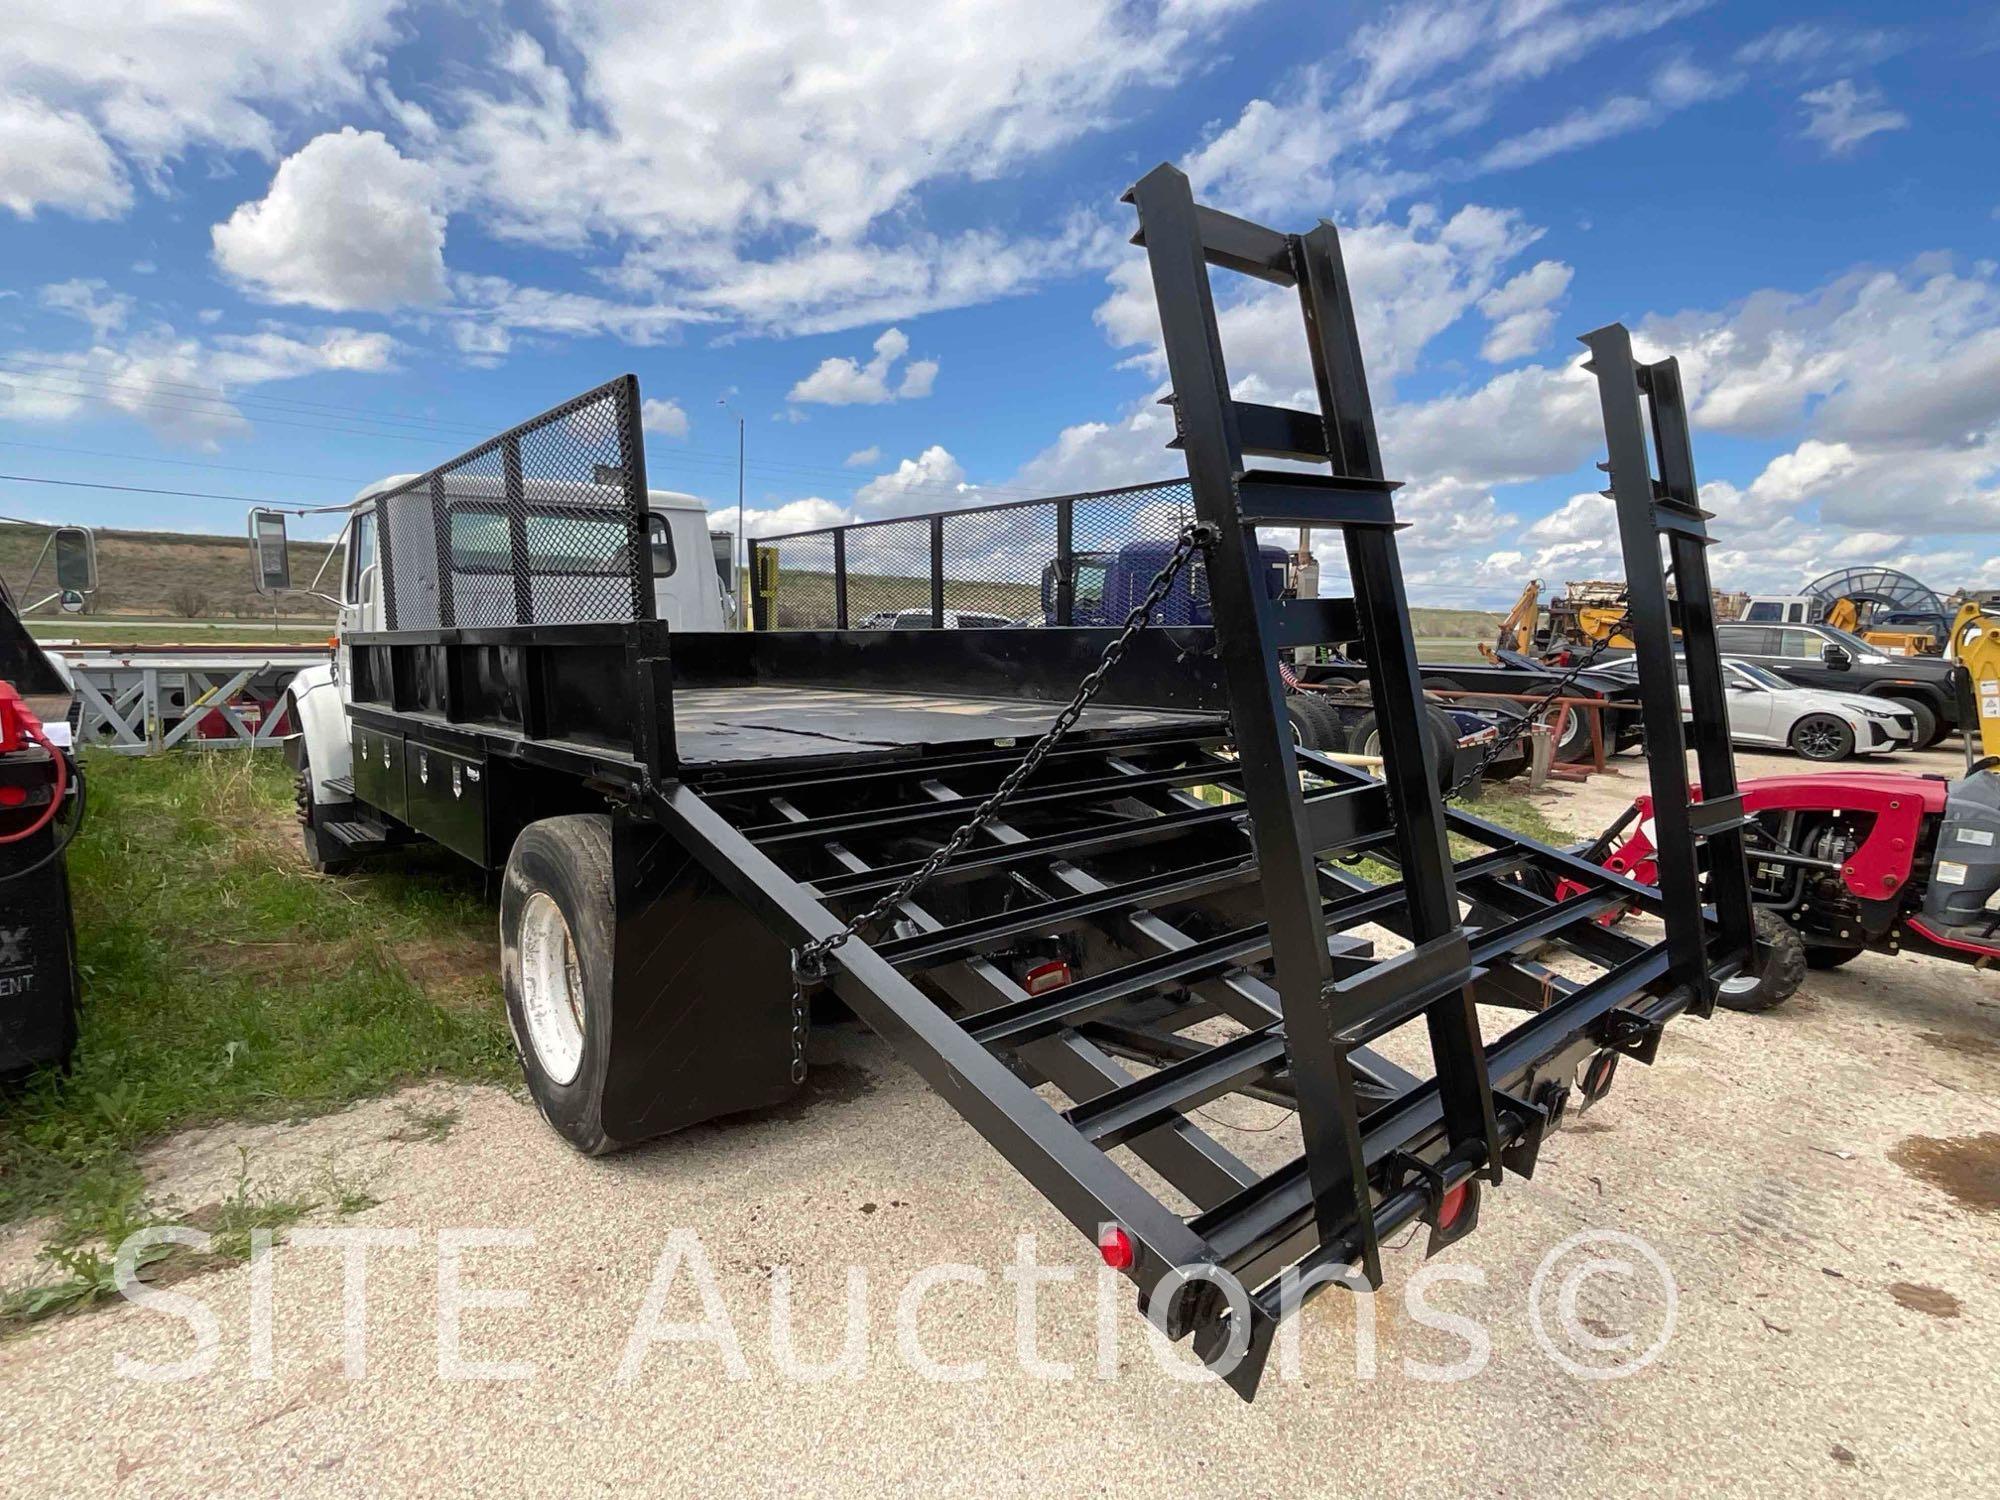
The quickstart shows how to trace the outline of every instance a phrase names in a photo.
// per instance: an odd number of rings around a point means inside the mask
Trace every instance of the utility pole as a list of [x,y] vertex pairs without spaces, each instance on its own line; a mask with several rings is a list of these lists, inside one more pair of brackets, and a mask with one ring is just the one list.
[[740,561],[733,561],[737,583],[739,627],[747,629],[750,621],[749,600],[750,576],[748,543],[744,533],[745,511],[745,419],[724,396],[717,401],[737,421],[739,441],[737,526],[732,550],[740,549]]

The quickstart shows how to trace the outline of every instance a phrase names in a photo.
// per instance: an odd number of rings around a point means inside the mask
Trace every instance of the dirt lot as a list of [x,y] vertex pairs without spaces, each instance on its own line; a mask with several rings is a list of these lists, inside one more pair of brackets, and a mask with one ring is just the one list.
[[[1397,1250],[1373,1311],[1373,1364],[1360,1358],[1361,1307],[1331,1294],[1306,1312],[1296,1378],[1270,1377],[1256,1405],[1165,1371],[1118,1291],[1105,1349],[1086,1246],[880,1044],[857,1030],[819,1032],[807,1095],[793,1106],[596,1162],[576,1157],[507,1089],[434,1086],[309,1122],[193,1132],[154,1150],[148,1172],[160,1194],[195,1204],[221,1197],[249,1159],[266,1181],[334,1173],[378,1201],[342,1222],[402,1238],[367,1255],[365,1324],[344,1344],[341,1252],[293,1239],[258,1270],[233,1266],[175,1285],[214,1315],[213,1353],[181,1381],[136,1380],[123,1363],[187,1361],[201,1343],[186,1316],[124,1305],[49,1322],[0,1344],[0,1491],[37,1494],[701,1492],[1286,1493],[2000,1492],[2000,1240],[2000,978],[1922,959],[1862,957],[1770,1014],[1677,1023],[1651,1070],[1627,1067],[1612,1095],[1546,1146],[1539,1174],[1486,1200],[1480,1232],[1424,1270],[1420,1244]],[[791,1379],[774,1349],[774,1294],[790,1282],[797,1359],[832,1363],[841,1351],[843,1290],[858,1267],[867,1326],[857,1370]],[[1018,1285],[1003,1278],[1023,1234],[1037,1237],[1041,1265],[1083,1274],[1039,1287],[1038,1353],[1070,1376],[1031,1373],[1018,1355]],[[1545,796],[1549,817],[1579,832],[1604,823],[1643,782],[1637,765]],[[1637,1246],[1614,1250],[1634,1271],[1586,1273],[1564,1243],[1584,1231],[1622,1231],[1656,1254],[1673,1287]],[[1233,1150],[1257,1152],[1255,1112],[1216,1105],[1210,1123]],[[970,1267],[934,1284],[900,1339],[897,1311],[924,1267]],[[637,1342],[633,1329],[706,1319],[711,1342]],[[670,1245],[685,1253],[650,1321],[647,1292]],[[454,1231],[498,1231],[521,1242],[446,1249]],[[1562,1363],[1639,1368],[1622,1378],[1583,1378]],[[514,1305],[467,1305],[451,1330],[451,1303],[511,1291]],[[1799,763],[1745,755],[1745,775]],[[984,1366],[944,1380],[924,1361]],[[714,1339],[732,1328],[742,1377]],[[699,1244],[716,1301],[701,1300]],[[1902,759],[1948,772],[1952,755]]]

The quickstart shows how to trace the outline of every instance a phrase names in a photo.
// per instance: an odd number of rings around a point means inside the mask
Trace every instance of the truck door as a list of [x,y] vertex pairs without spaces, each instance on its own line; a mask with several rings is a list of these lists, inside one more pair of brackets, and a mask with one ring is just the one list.
[[379,631],[387,628],[377,551],[378,515],[373,503],[357,508],[350,519],[342,578],[341,603],[337,613],[339,684],[343,703],[350,701],[351,649],[347,640],[354,631]]

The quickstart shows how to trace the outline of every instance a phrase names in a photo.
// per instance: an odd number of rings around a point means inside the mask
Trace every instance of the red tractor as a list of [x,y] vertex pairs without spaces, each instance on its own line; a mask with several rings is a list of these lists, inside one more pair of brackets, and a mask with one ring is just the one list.
[[[1808,968],[1835,968],[1867,950],[1891,954],[1910,949],[1983,967],[2000,961],[2000,770],[1988,759],[1962,779],[1868,771],[1761,778],[1742,783],[1745,843],[1761,954],[1757,972],[1725,983],[1719,1001],[1738,1010],[1769,1010],[1796,992]],[[1652,798],[1643,796],[1587,850],[1589,858],[1643,883],[1653,884]],[[1556,893],[1565,898],[1582,890],[1566,883]]]

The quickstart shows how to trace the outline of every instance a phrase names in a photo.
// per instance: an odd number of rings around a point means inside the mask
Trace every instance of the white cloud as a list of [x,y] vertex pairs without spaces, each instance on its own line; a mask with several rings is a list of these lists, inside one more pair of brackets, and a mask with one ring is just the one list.
[[280,134],[275,120],[346,105],[363,97],[362,76],[380,60],[402,0],[320,0],[275,11],[265,0],[204,0],[198,4],[150,0],[14,0],[6,12],[6,46],[0,49],[0,203],[24,218],[42,206],[96,218],[120,215],[132,202],[125,164],[157,186],[174,160],[196,145],[274,157]]
[[512,340],[509,330],[494,320],[474,315],[453,320],[449,325],[449,333],[453,343],[470,364],[482,367],[496,367],[511,350]]
[[1492,363],[1507,363],[1534,353],[1546,346],[1555,321],[1554,303],[1565,293],[1573,277],[1573,269],[1562,262],[1544,259],[1479,300],[1478,307],[1492,325],[1480,351],[1483,358]]
[[[211,448],[224,438],[246,434],[252,419],[231,399],[231,392],[322,371],[377,372],[393,368],[397,345],[389,334],[341,327],[300,330],[273,325],[247,335],[225,335],[203,340],[156,323],[120,341],[102,337],[85,351],[16,352],[10,359],[35,373],[9,372],[0,383],[0,420],[63,422],[117,411],[147,425],[164,443]],[[274,415],[265,419],[283,428],[293,418]]]
[[1905,114],[1888,106],[1881,90],[1872,86],[1858,87],[1849,79],[1843,78],[1823,87],[1805,93],[1800,100],[1809,115],[1802,134],[1820,143],[1830,155],[1845,155],[1862,141],[1876,134],[1908,128],[1910,121]]
[[[816,496],[792,501],[773,507],[759,509],[745,508],[743,529],[752,538],[788,534],[846,524],[856,519],[852,510],[828,500]],[[735,512],[732,506],[711,512],[716,529],[735,530]]]
[[1809,71],[1825,65],[1848,66],[1875,63],[1902,50],[1907,43],[1899,33],[1880,28],[1854,29],[1817,22],[1803,22],[1783,26],[1763,34],[1740,47],[1734,56],[1739,63]]
[[123,213],[133,201],[130,186],[112,151],[88,120],[75,113],[57,110],[31,97],[0,92],[0,205],[19,217],[31,220],[42,207],[51,208],[89,219],[111,218]]
[[877,404],[929,396],[939,367],[937,360],[917,360],[904,365],[898,383],[890,384],[896,365],[906,357],[910,346],[907,336],[894,327],[884,331],[873,343],[873,355],[865,365],[850,357],[829,357],[793,386],[787,398],[790,402],[832,405]]
[[[1337,60],[1302,66],[1268,96],[1250,101],[1236,120],[1216,131],[1184,163],[1203,201],[1257,218],[1294,212],[1299,204],[1378,210],[1390,199],[1467,170],[1463,163],[1423,165],[1425,154],[1484,124],[1502,99],[1609,44],[1644,36],[1706,7],[1710,0],[1679,0],[1658,4],[1586,4],[1560,0],[1410,0],[1356,29]],[[1513,147],[1510,157],[1568,148],[1587,129],[1635,128],[1647,122],[1627,103],[1591,123],[1581,116],[1530,132]],[[1658,74],[1651,92],[1671,108],[1688,103],[1689,69],[1672,64]],[[1504,157],[1488,167],[1522,165]]]
[[95,338],[102,340],[125,324],[135,306],[135,300],[127,294],[111,292],[104,280],[91,278],[77,278],[47,285],[40,290],[39,299],[43,306],[80,319],[90,327]]
[[880,461],[882,455],[880,447],[875,444],[850,453],[844,461],[845,466],[858,467],[871,465]]
[[933,444],[913,459],[902,459],[895,470],[877,476],[856,490],[853,508],[858,515],[869,518],[942,509],[959,502],[971,503],[978,488],[967,483],[963,467],[943,446]]
[[[523,31],[508,33],[500,43],[495,80],[459,89],[447,103],[444,154],[464,188],[492,204],[500,232],[568,246],[592,235],[665,242],[795,229],[830,243],[852,243],[923,184],[941,179],[981,180],[1114,121],[1128,93],[1170,84],[1204,53],[1200,43],[1234,4],[1191,5],[1170,0],[875,0],[867,6],[751,0],[728,6],[645,4],[630,0],[566,0],[562,7],[563,66]],[[661,87],[660,58],[673,58],[673,87]]]
[[1522,168],[1559,154],[1583,148],[1639,128],[1657,125],[1666,115],[1731,92],[1741,80],[1709,73],[1684,62],[1673,62],[1657,71],[1646,94],[1617,94],[1554,121],[1498,142],[1480,157],[1480,167],[1489,171]]
[[501,276],[460,274],[450,277],[455,313],[500,327],[582,338],[608,335],[644,347],[678,338],[690,326],[711,321],[710,315],[655,301],[629,303],[590,294],[520,286]]
[[649,398],[642,402],[642,425],[644,430],[677,440],[686,438],[690,430],[690,422],[687,413],[675,399]]
[[242,205],[212,233],[216,263],[226,274],[257,296],[331,310],[382,309],[439,302],[445,291],[443,252],[445,223],[435,179],[427,167],[403,157],[380,133],[347,128],[317,137],[279,165],[265,199]]

